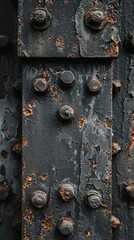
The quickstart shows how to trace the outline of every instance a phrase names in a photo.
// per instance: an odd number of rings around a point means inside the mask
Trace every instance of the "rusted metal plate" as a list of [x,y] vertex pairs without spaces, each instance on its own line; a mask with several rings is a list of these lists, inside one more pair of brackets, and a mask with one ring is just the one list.
[[[102,61],[96,62],[83,61],[85,62],[66,61],[62,63],[59,60],[56,64],[53,60],[37,62],[36,61],[28,63],[23,66],[23,200],[23,238],[33,239],[66,239],[65,234],[69,235],[67,239],[95,239],[106,240],[111,239],[111,161],[111,129],[112,125],[111,114],[111,91],[112,87],[111,74],[111,64],[106,64]],[[65,71],[72,71],[75,77],[75,81],[73,85],[67,85],[67,75],[65,78]],[[44,83],[48,85],[46,89]]]
[[57,0],[59,1],[49,1],[39,0],[35,1],[25,0],[19,0],[19,16],[18,23],[19,21],[18,38],[18,54],[22,57],[64,57],[68,58],[85,57],[105,57],[110,58],[117,57],[119,53],[119,36],[117,28],[117,24],[119,15],[118,13],[119,1],[111,2],[110,0],[100,1],[91,0],[85,1],[76,0],[70,1]]

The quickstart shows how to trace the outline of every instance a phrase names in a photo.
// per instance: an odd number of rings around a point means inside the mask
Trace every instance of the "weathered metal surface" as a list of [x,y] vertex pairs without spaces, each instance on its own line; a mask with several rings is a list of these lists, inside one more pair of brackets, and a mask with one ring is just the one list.
[[21,77],[21,72],[19,66],[19,60],[17,59],[16,52],[17,17],[17,10],[11,1],[7,0],[8,1],[0,1],[0,239],[11,240],[20,240],[21,236],[20,229],[21,231],[21,158],[15,154],[12,150],[14,144],[18,142],[21,135],[21,130],[19,120],[21,117],[20,111],[21,105],[21,96],[18,90],[17,78]]
[[[119,18],[118,10],[120,1],[112,2],[110,0],[100,1],[96,1],[92,0],[84,1],[79,0],[67,1],[60,0],[56,1],[51,0],[47,1],[41,0],[34,1],[26,0],[19,0],[19,23],[18,46],[18,55],[24,57],[65,57],[69,58],[84,57],[106,57],[110,58],[117,57],[119,53],[119,44],[120,40],[117,27],[118,18]],[[91,15],[87,14],[91,12]]]
[[[33,239],[65,239],[64,235],[70,234],[68,239],[101,239],[106,240],[111,239],[111,146],[111,130],[112,126],[111,111],[111,99],[112,86],[111,73],[111,63],[85,61],[84,63],[72,61],[64,61],[64,63],[51,61],[42,60],[41,62],[31,61],[23,66],[23,137],[24,141],[23,156],[23,238]],[[44,192],[47,196],[47,202],[44,208],[39,209],[35,208],[31,202],[31,197],[34,192],[39,190]],[[59,78],[65,70],[72,71],[75,77],[75,85],[71,88],[65,88],[60,85]],[[47,91],[42,96],[35,93],[33,89],[34,80],[43,77],[47,81],[49,86]],[[101,91],[97,94],[90,93],[87,87],[87,82],[91,80],[91,76],[98,77],[102,85]],[[70,184],[73,195],[72,199],[68,201],[69,192],[65,193],[63,189],[63,184]],[[38,203],[43,201],[37,194],[36,197]]]

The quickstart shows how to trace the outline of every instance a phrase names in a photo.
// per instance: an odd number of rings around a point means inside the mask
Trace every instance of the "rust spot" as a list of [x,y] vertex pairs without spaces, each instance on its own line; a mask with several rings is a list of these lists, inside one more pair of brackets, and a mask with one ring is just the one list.
[[48,231],[52,230],[54,226],[52,219],[46,218],[46,220],[45,218],[41,224],[41,226],[47,230]]
[[112,119],[111,118],[107,118],[104,120],[104,124],[107,129],[113,128],[112,127]]
[[36,102],[32,101],[34,102],[29,103],[28,106],[24,107],[22,110],[23,113],[25,117],[28,117],[33,115],[33,108],[36,107]]
[[40,177],[40,178],[42,181],[46,181],[49,177],[46,173],[43,173]]
[[112,16],[108,16],[106,19],[107,22],[113,24],[117,23],[117,18]]
[[12,149],[12,151],[16,153],[17,154],[21,154],[22,150],[22,141],[20,144],[19,142],[15,144],[14,145]]
[[58,37],[56,40],[56,46],[60,48],[63,48],[64,46],[64,41],[62,37]]
[[49,71],[48,70],[44,70],[43,72],[43,76],[45,79],[47,83],[51,81],[51,76]]
[[112,146],[112,155],[117,155],[121,149],[121,148],[118,143],[114,143],[113,141]]
[[86,118],[83,116],[81,116],[79,120],[79,124],[78,125],[80,129],[84,128],[86,123]]
[[76,58],[76,55],[74,54],[69,54],[68,53],[67,58]]
[[111,219],[111,223],[113,228],[117,228],[121,223],[119,219],[114,216],[112,216]]
[[28,145],[26,138],[22,137],[22,148]]
[[110,50],[108,51],[108,55],[112,57],[117,57],[119,53],[119,48],[117,43],[112,43],[110,47]]
[[30,225],[32,225],[34,222],[34,217],[32,211],[32,209],[27,209],[26,208],[25,213],[23,213],[22,217],[25,222]]
[[26,177],[24,182],[23,185],[23,189],[26,189],[30,187],[32,183],[33,177],[34,176],[30,175]]
[[55,85],[51,85],[50,88],[50,90],[52,94],[52,98],[57,101],[60,97],[59,97],[56,86]]
[[88,230],[86,230],[85,236],[88,238],[92,237],[91,236],[91,232]]
[[129,139],[130,137],[130,142],[128,144],[128,148],[127,146],[128,150],[128,158],[127,156],[128,160],[132,160],[132,157],[131,152],[134,147],[134,114],[133,112],[131,117],[132,121],[132,125],[130,131],[130,135]]
[[97,168],[98,164],[96,163],[92,165],[92,168],[95,169]]

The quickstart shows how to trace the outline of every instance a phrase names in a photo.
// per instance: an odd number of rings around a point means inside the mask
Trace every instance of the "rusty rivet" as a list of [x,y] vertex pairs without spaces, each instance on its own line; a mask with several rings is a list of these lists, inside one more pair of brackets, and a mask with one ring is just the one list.
[[10,193],[10,188],[6,182],[2,182],[1,184],[0,182],[0,200],[4,201],[5,200],[9,197]]
[[59,110],[59,115],[61,119],[62,120],[66,122],[69,122],[73,120],[74,116],[74,109],[68,105],[66,105],[62,106]]
[[124,46],[126,50],[130,52],[134,52],[134,31],[133,31],[129,32],[129,33],[126,37],[124,41]]
[[29,15],[29,21],[31,25],[34,29],[42,31],[47,29],[49,26],[51,22],[52,17],[51,16],[47,9],[45,8],[38,8],[40,9],[36,9],[30,12]]
[[86,205],[93,209],[96,209],[100,207],[101,205],[102,207],[102,198],[101,194],[97,191],[93,190],[91,190],[87,192],[85,196],[85,201]]
[[119,226],[121,223],[119,219],[114,216],[112,216],[111,219],[112,228],[115,228],[119,227]]
[[60,76],[59,78],[59,82],[62,87],[67,88],[73,87],[75,83],[75,77],[72,71],[66,70],[67,71],[63,71]]
[[67,202],[68,201],[69,201],[74,197],[75,193],[74,188],[71,184],[65,183],[66,184],[62,184],[62,186],[60,188],[60,195],[63,200]]
[[9,38],[5,35],[0,35],[0,51],[5,51],[9,49],[10,42]]
[[38,191],[33,192],[31,197],[31,201],[34,207],[38,208],[42,208],[47,204],[48,198],[46,193],[42,191],[38,190]]
[[134,185],[129,185],[125,187],[125,194],[128,200],[129,199],[130,201],[134,201]]
[[20,155],[22,152],[22,143],[18,142],[16,143],[15,143],[12,149],[12,150],[15,154]]
[[112,155],[116,155],[120,152],[121,148],[118,143],[113,142],[112,145]]
[[100,91],[102,86],[101,83],[97,78],[98,77],[93,77],[89,78],[89,79],[87,83],[87,87],[90,93],[94,94],[98,94]]
[[103,28],[103,27],[106,23],[106,15],[102,9],[94,8],[92,8],[88,10],[85,15],[85,23],[87,27],[92,29],[95,30],[99,30]]
[[120,92],[121,86],[121,84],[119,80],[113,80],[113,93],[115,94],[119,92]]
[[72,219],[68,218],[62,218],[59,222],[57,227],[58,227],[59,232],[63,235],[66,236],[72,235],[74,231],[74,223]]
[[48,88],[48,83],[45,78],[39,78],[35,79],[33,83],[34,91],[39,94],[42,94],[46,92]]

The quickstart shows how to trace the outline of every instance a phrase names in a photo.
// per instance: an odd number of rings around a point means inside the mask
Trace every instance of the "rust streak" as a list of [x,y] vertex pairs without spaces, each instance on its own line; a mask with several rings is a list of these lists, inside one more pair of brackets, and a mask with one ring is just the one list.
[[29,102],[28,106],[24,107],[22,110],[23,113],[25,117],[28,117],[33,115],[33,108],[36,107],[36,103],[34,101],[30,103]]
[[81,116],[79,120],[79,124],[78,125],[80,129],[84,128],[86,123],[86,118],[83,116]]

